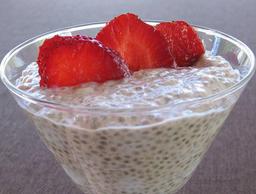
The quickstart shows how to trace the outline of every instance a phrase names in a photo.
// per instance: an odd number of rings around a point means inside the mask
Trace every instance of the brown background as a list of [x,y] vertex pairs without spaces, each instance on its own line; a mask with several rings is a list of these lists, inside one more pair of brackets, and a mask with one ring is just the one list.
[[[63,0],[59,1],[45,0],[0,0],[0,58],[16,45],[29,38],[44,32],[58,28],[84,23],[107,20],[123,12],[134,12],[138,14],[144,19],[163,19],[168,20],[185,19],[194,24],[201,25],[221,30],[238,38],[250,46],[255,53],[256,49],[256,0],[216,0],[212,1],[202,0],[187,1],[183,0],[132,0],[128,1],[114,0],[105,1],[101,0]],[[47,149],[41,142],[35,131],[33,126],[19,108],[2,84],[0,84],[0,194],[81,194],[61,168]],[[204,159],[189,182],[178,194],[256,194],[256,188],[256,85],[256,80],[254,76],[229,118]]]

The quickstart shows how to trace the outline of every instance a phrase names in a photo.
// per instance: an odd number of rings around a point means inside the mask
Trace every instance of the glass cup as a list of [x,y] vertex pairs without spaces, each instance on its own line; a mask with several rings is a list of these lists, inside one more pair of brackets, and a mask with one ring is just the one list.
[[[31,39],[23,43],[12,50],[5,56],[1,64],[1,77],[3,82],[10,91],[21,108],[25,111],[35,124],[41,138],[71,178],[84,193],[91,194],[172,194],[182,187],[189,179],[209,147],[245,87],[255,71],[255,58],[251,50],[243,43],[235,38],[218,31],[202,27],[194,26],[201,38],[207,51],[212,55],[220,55],[230,62],[241,74],[241,81],[237,84],[212,96],[156,108],[146,108],[122,109],[116,108],[96,109],[42,100],[16,87],[15,80],[20,77],[23,69],[29,64],[36,61],[39,47],[45,39],[57,35],[81,35],[94,36],[106,23],[91,24],[76,26],[54,31]],[[153,26],[159,22],[147,22]]]

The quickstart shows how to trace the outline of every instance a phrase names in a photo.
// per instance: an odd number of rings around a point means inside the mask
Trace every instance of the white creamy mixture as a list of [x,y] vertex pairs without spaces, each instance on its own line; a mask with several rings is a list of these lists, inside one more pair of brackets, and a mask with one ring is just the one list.
[[206,97],[232,86],[240,80],[240,75],[238,70],[234,70],[230,64],[224,59],[218,56],[217,57],[203,56],[193,67],[176,69],[168,68],[163,68],[143,70],[134,73],[130,78],[114,81],[108,81],[102,84],[94,83],[87,83],[77,87],[46,89],[40,89],[39,84],[40,77],[39,77],[37,64],[35,63],[30,64],[23,72],[21,77],[17,80],[17,87],[28,92],[33,95],[41,99],[57,102],[88,107],[103,108],[116,108],[120,109],[127,108],[137,108],[156,107],[172,103],[177,103],[202,97]]
[[[227,61],[220,57],[203,56],[193,67],[178,69],[164,68],[143,70],[136,72],[129,78],[116,81],[109,81],[102,84],[88,83],[76,87],[47,89],[40,89],[37,64],[33,63],[27,66],[22,75],[17,81],[17,87],[41,99],[83,107],[102,108],[101,112],[90,112],[66,111],[61,109],[48,107],[39,103],[32,104],[24,100],[18,103],[29,113],[35,124],[41,137],[63,167],[77,185],[87,194],[171,194],[185,184],[200,161],[222,125],[239,95],[239,92],[219,98],[198,103],[189,103],[184,106],[176,106],[172,104],[209,96],[226,89],[232,86],[240,81],[240,74]],[[113,110],[120,109],[124,111],[149,107],[157,111],[140,111],[124,114],[120,113],[116,114],[112,113]],[[156,109],[161,106],[167,109]],[[111,108],[110,113],[104,110]]]

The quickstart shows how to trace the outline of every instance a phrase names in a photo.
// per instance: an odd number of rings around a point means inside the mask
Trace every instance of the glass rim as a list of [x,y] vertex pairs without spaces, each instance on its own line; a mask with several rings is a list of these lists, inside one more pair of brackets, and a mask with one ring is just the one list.
[[[5,69],[8,63],[12,56],[21,50],[25,47],[36,42],[57,34],[76,31],[80,29],[87,29],[98,28],[104,26],[107,22],[102,22],[90,23],[71,26],[63,28],[58,29],[44,33],[29,39],[23,42],[12,49],[5,55],[0,65],[0,74],[2,81],[7,88],[14,94],[19,97],[27,101],[32,103],[44,105],[51,108],[60,109],[69,111],[97,113],[101,113],[105,112],[109,113],[132,112],[149,112],[158,110],[158,111],[166,108],[176,106],[180,106],[185,104],[198,103],[202,103],[206,101],[217,99],[233,92],[237,90],[246,85],[253,75],[256,69],[255,62],[255,56],[250,48],[244,43],[236,38],[225,33],[217,30],[202,26],[197,25],[193,25],[198,31],[203,32],[207,32],[207,34],[215,35],[231,42],[245,52],[248,56],[251,62],[251,66],[247,74],[239,82],[228,88],[209,96],[197,98],[198,99],[187,100],[182,102],[172,103],[155,107],[137,108],[100,108],[90,107],[75,105],[71,105],[64,103],[55,102],[37,98],[28,92],[26,92],[18,88],[13,84],[10,81],[5,74]],[[145,22],[151,25],[157,24],[165,21],[159,20],[151,20]]]

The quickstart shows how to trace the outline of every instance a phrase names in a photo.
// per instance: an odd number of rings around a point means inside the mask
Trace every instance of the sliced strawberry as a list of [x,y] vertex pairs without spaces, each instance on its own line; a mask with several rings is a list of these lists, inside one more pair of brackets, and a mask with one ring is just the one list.
[[98,40],[84,36],[67,36],[63,37],[57,35],[52,38],[45,40],[39,50],[39,55],[37,61],[39,68],[39,73],[41,77],[40,86],[43,87],[53,87],[72,86],[87,82],[103,82],[109,80],[117,80],[130,75],[128,68],[123,59],[119,55],[118,53],[104,46]]
[[173,64],[173,59],[168,49],[168,45],[163,36],[150,25],[146,24],[135,15],[130,13],[126,13],[128,14],[123,14],[117,17],[112,20],[97,34],[96,39],[100,40],[104,44],[109,47],[119,52],[124,59],[127,63],[131,71],[136,71],[142,69],[164,67],[171,67]]
[[178,66],[188,66],[193,65],[194,61],[195,63],[205,51],[204,47],[198,35],[194,29],[189,24],[184,21],[175,21],[173,22],[165,22],[158,24],[155,28],[163,34],[169,45],[169,48],[171,52],[174,57],[175,61]]

